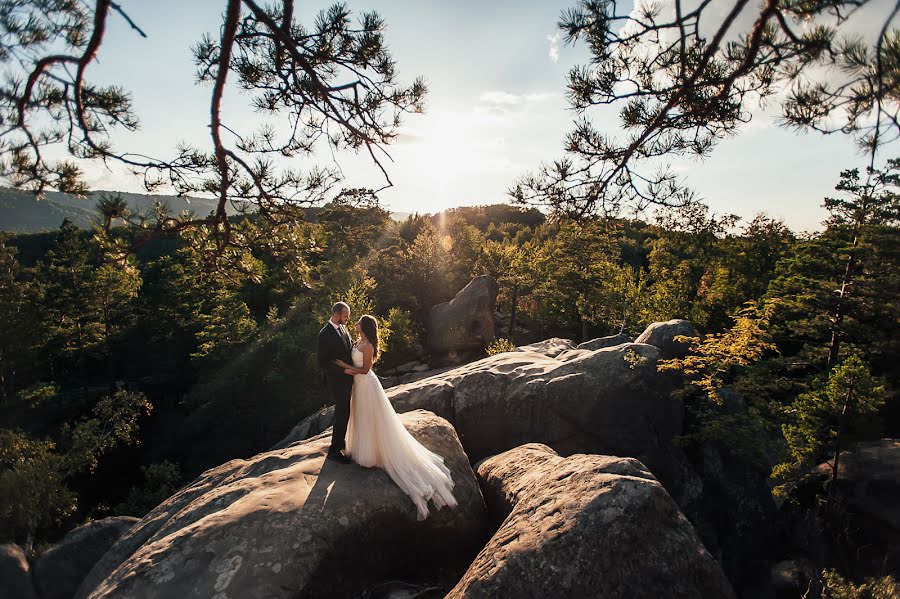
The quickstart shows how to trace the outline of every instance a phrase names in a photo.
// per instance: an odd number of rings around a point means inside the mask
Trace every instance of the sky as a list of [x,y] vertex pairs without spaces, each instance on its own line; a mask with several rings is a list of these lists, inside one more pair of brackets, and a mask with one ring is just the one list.
[[[388,150],[394,162],[386,164],[393,185],[379,194],[384,207],[396,212],[435,212],[451,207],[509,202],[506,192],[521,176],[562,155],[563,140],[575,116],[565,101],[566,74],[571,67],[588,61],[585,46],[564,46],[556,26],[560,13],[575,2],[523,1],[351,0],[347,3],[355,13],[377,9],[387,22],[386,41],[397,63],[400,82],[407,83],[422,75],[429,89],[424,115],[406,115],[397,141]],[[178,141],[184,140],[210,149],[208,124],[211,87],[196,85],[190,48],[205,32],[218,36],[223,0],[170,1],[120,0],[121,6],[149,37],[141,39],[117,14],[112,14],[98,60],[88,71],[91,82],[122,85],[131,90],[141,130],[114,138],[117,148],[160,157],[171,156]],[[673,164],[716,214],[732,213],[748,219],[761,212],[782,219],[795,231],[818,229],[825,215],[821,200],[833,193],[841,170],[868,164],[848,137],[800,134],[777,127],[772,115],[760,109],[738,137],[722,141],[707,160],[678,160]],[[343,153],[333,156],[324,146],[314,157],[321,165],[339,165],[345,178],[342,186],[380,188],[385,181],[366,154]],[[123,172],[94,165],[87,169],[89,184],[95,189],[143,192],[141,181]],[[223,103],[225,121],[242,130],[250,131],[259,118],[247,108],[247,98],[230,88]],[[620,130],[614,108],[588,113],[600,130],[614,132]],[[327,4],[300,2],[298,18],[307,23]],[[900,156],[900,146],[884,148],[881,157]]]

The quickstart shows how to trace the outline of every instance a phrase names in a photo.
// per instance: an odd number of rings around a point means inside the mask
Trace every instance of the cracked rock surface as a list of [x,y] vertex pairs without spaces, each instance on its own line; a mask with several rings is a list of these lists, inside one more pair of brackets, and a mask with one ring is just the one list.
[[483,500],[468,460],[451,425],[433,414],[419,410],[400,416],[408,430],[424,445],[444,458],[453,476],[458,507],[433,511],[427,519],[417,523],[415,506],[383,470],[325,460],[331,432],[244,460],[234,460],[209,470],[149,513],[116,543],[95,566],[80,587],[77,597],[199,597],[232,598],[335,596],[352,595],[380,581],[403,577],[452,575],[459,576],[483,543],[487,531]]
[[695,531],[666,491],[636,459],[595,455],[574,455],[564,458],[545,445],[527,444],[483,461],[476,470],[492,520],[503,522],[448,597],[452,598],[473,597],[511,597],[684,598],[734,598],[734,594],[722,570],[701,543]]

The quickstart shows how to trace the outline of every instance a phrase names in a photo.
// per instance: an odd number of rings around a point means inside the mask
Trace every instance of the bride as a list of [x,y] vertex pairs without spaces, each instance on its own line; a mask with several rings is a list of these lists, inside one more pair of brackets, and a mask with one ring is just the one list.
[[378,324],[373,316],[363,315],[355,325],[359,339],[351,351],[352,366],[336,359],[337,365],[346,369],[346,374],[354,376],[349,423],[346,436],[346,448],[352,460],[365,467],[383,467],[396,484],[411,498],[418,510],[417,520],[424,520],[428,514],[427,502],[431,498],[438,510],[445,505],[454,507],[458,504],[451,491],[454,486],[450,471],[444,463],[443,458],[420,444],[406,429],[396,413],[372,367],[378,356]]

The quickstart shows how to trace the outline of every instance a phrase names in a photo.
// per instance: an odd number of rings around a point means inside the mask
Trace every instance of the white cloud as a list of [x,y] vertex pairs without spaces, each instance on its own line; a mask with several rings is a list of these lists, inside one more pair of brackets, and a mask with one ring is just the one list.
[[549,43],[549,57],[552,62],[557,63],[559,59],[559,46],[560,34],[556,33],[552,35],[547,34],[546,38]]
[[484,92],[479,99],[474,112],[502,115],[508,114],[514,111],[524,110],[530,106],[550,100],[558,95],[552,92],[530,93],[521,94],[497,90]]

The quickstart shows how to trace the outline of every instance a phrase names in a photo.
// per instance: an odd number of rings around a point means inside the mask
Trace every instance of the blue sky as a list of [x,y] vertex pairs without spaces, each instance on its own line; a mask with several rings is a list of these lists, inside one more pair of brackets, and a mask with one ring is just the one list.
[[[574,117],[564,99],[567,69],[587,59],[585,47],[566,47],[552,41],[559,14],[570,2],[489,1],[348,1],[354,12],[377,10],[387,21],[386,39],[398,64],[399,79],[405,83],[422,74],[429,87],[425,114],[406,117],[398,142],[389,150],[395,162],[387,167],[395,186],[382,192],[381,201],[391,210],[405,212],[434,212],[453,206],[508,202],[505,191],[520,176],[561,155],[562,141]],[[117,147],[161,157],[170,156],[180,139],[208,148],[209,87],[195,85],[190,46],[207,32],[217,35],[224,3],[220,0],[192,0],[187,2],[122,0],[121,5],[150,37],[142,39],[114,14],[98,62],[88,71],[92,82],[120,84],[131,90],[142,127],[138,133],[116,137]],[[832,193],[840,170],[866,164],[849,139],[837,136],[798,135],[775,126],[771,117],[762,113],[736,138],[722,142],[707,161],[681,160],[675,165],[716,213],[730,212],[748,218],[760,211],[782,219],[797,231],[820,228],[822,198]],[[380,187],[384,181],[365,155],[336,155],[349,187]],[[87,171],[93,188],[141,191],[140,182],[123,172],[111,172],[95,165]],[[231,89],[224,102],[225,121],[249,131],[258,118],[246,108],[246,98]],[[595,123],[609,132],[618,128],[614,110],[593,112]],[[306,23],[326,4],[299,2],[299,16]],[[330,165],[333,156],[323,148],[314,159]],[[894,146],[883,153],[884,157],[900,154]]]

